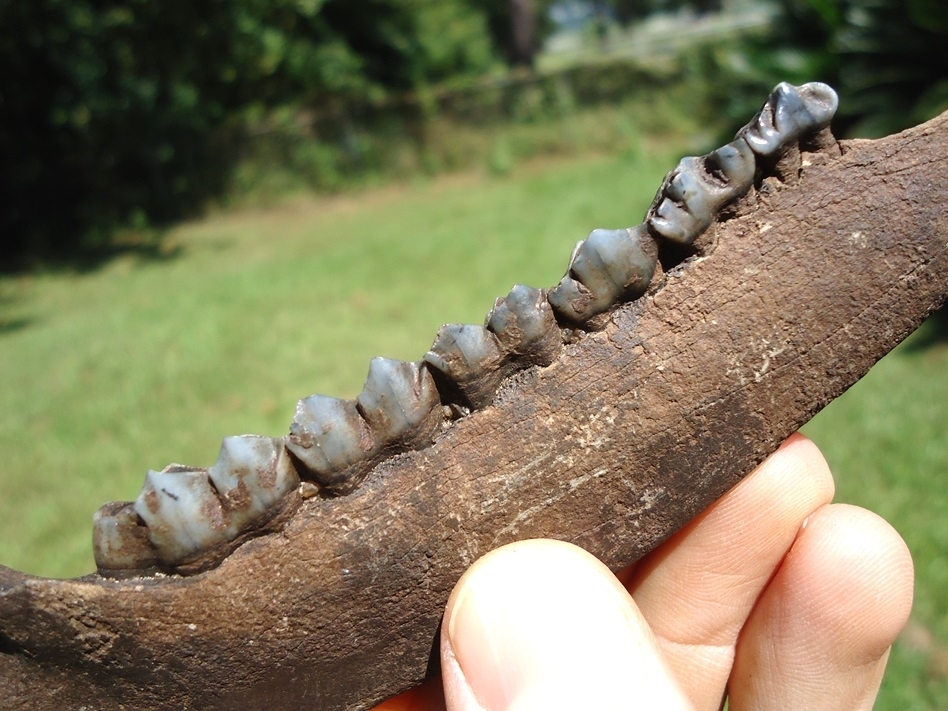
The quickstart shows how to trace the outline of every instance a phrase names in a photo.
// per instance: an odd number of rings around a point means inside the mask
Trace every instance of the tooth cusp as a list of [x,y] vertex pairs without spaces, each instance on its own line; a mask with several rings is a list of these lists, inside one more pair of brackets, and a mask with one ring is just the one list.
[[363,390],[356,400],[359,410],[376,437],[385,445],[411,439],[428,439],[440,422],[440,398],[433,377],[420,362],[408,362],[376,357],[370,363],[369,371]]
[[630,229],[609,230],[596,229],[574,250],[568,273],[559,284],[550,291],[549,300],[554,310],[563,319],[574,324],[583,324],[622,301],[638,297],[646,291],[654,273],[658,258],[658,247],[643,224]]
[[93,551],[95,563],[101,575],[112,577],[120,577],[127,574],[138,574],[159,567],[156,552],[149,539],[148,530],[139,517],[132,502],[112,502],[103,505],[93,516]]
[[211,482],[222,497],[228,524],[228,539],[232,539],[252,525],[254,521],[267,514],[285,496],[299,486],[299,477],[286,451],[282,440],[258,435],[225,436],[217,460],[207,471]]
[[189,468],[178,465],[170,465],[160,472],[152,471],[147,472],[144,486],[134,505],[135,511],[147,526],[149,538],[156,551],[158,559],[164,564],[173,565],[184,560],[194,553],[226,540],[227,528],[224,511],[216,492],[211,484],[206,470]]
[[744,138],[755,153],[764,157],[772,156],[793,142],[808,134],[815,133],[829,125],[838,107],[838,97],[835,91],[827,85],[819,82],[808,83],[797,87],[781,81],[774,89],[763,106],[750,122],[738,132],[737,136]]
[[498,298],[486,319],[487,328],[497,336],[503,350],[508,357],[525,360],[524,367],[531,364],[546,366],[553,362],[562,347],[560,332],[545,290],[519,284],[514,286],[506,297]]
[[503,358],[503,352],[497,337],[483,326],[460,324],[443,325],[424,360],[430,367],[438,382],[442,400],[458,400],[461,405],[474,409],[478,409],[490,403],[504,375],[500,370]]
[[299,401],[289,435],[285,440],[286,448],[321,486],[337,493],[350,490],[358,484],[364,474],[365,462],[377,449],[377,445],[367,424],[359,412],[355,401],[339,399],[321,395],[313,395]]

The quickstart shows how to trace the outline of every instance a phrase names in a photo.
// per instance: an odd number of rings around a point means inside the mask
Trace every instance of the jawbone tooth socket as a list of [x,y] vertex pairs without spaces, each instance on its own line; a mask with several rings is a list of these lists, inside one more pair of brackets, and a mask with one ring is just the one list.
[[808,83],[798,87],[782,82],[776,86],[761,109],[748,124],[739,131],[737,136],[744,138],[756,154],[770,157],[805,135],[814,133],[829,125],[838,107],[838,97],[835,91],[827,85],[819,82]]
[[505,352],[518,356],[526,356],[541,365],[548,365],[556,356],[562,344],[557,324],[545,290],[519,284],[514,286],[506,297],[498,298],[486,319],[487,328],[497,336]]
[[299,401],[290,434],[286,439],[286,447],[312,475],[315,480],[326,488],[336,489],[347,484],[345,469],[370,457],[378,448],[367,424],[358,411],[355,401],[339,399],[321,395],[314,395]]
[[474,325],[448,324],[440,329],[431,348],[424,357],[424,362],[445,378],[449,386],[456,391],[466,405],[474,409],[482,407],[490,403],[503,375],[500,371],[503,355],[498,338],[483,326]]
[[132,571],[141,571],[156,567],[158,563],[155,550],[150,543],[146,526],[141,522],[132,502],[113,502],[103,505],[93,516],[93,552],[96,565],[100,572],[107,575],[111,572]]
[[228,538],[233,539],[299,485],[299,477],[286,452],[282,440],[258,435],[242,435],[224,437],[217,461],[207,470],[210,480],[223,498],[228,518]]
[[752,185],[756,166],[752,149],[742,137],[702,157],[685,157],[666,177],[647,214],[646,223],[653,232],[674,243],[689,245],[708,228],[722,207],[745,194]]
[[171,565],[181,562],[193,553],[208,548],[227,539],[227,526],[221,503],[209,480],[207,470],[186,468],[179,465],[170,465],[160,472],[152,471],[147,472],[144,486],[134,506],[135,510],[148,527],[149,537],[161,562]]
[[357,398],[358,407],[374,434],[386,443],[402,439],[431,419],[432,412],[440,406],[440,398],[432,376],[419,362],[407,362],[377,357],[371,360],[367,378],[362,392]]

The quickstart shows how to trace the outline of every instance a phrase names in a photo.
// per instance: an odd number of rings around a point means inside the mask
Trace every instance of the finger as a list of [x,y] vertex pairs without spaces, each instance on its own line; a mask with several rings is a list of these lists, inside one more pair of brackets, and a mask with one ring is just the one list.
[[811,516],[750,618],[741,639],[730,685],[730,709],[797,708],[815,711],[848,711],[872,709],[890,647],[908,619],[913,593],[913,569],[910,555],[900,536],[881,518],[856,506],[836,505],[822,508]]
[[461,578],[448,603],[442,633],[442,671],[448,708],[452,711],[489,711],[564,708],[627,709],[632,698],[643,708],[684,709],[691,708],[658,651],[656,643],[628,593],[603,564],[580,548],[559,541],[531,540],[504,546],[481,559]]
[[796,434],[765,462],[693,522],[626,574],[627,586],[657,638],[671,667],[697,709],[720,709],[734,657],[738,636],[756,601],[793,542],[802,522],[816,509],[832,500],[834,488],[828,466],[817,448],[808,439]]

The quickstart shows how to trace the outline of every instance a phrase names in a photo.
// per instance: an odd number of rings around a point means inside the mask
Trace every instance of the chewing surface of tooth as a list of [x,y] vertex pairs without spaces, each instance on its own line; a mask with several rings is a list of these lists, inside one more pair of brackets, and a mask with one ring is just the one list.
[[207,471],[209,478],[223,499],[227,525],[227,540],[232,539],[245,530],[256,520],[264,515],[299,484],[299,477],[286,452],[282,440],[256,435],[243,435],[224,438],[217,461]]
[[355,485],[355,472],[346,472],[351,466],[362,462],[377,449],[377,444],[366,422],[358,411],[355,401],[339,399],[322,395],[314,395],[299,401],[289,435],[285,441],[287,450],[302,464],[313,479],[329,490],[338,491]]
[[93,520],[93,552],[96,565],[100,570],[121,571],[145,570],[157,567],[158,563],[155,550],[148,537],[148,531],[135,510],[133,502],[113,502],[103,505],[95,514]]
[[562,347],[562,341],[553,312],[544,290],[518,284],[514,286],[506,297],[496,299],[494,306],[485,319],[487,328],[496,335],[507,358],[521,358],[527,361],[524,366],[532,364],[546,366],[554,361]]
[[774,89],[761,109],[730,143],[702,157],[686,157],[667,175],[646,216],[645,223],[627,230],[595,230],[573,250],[567,275],[549,292],[517,284],[505,298],[497,299],[484,325],[443,325],[421,364],[374,358],[362,393],[355,402],[315,394],[299,401],[289,435],[281,440],[251,435],[225,438],[218,461],[207,470],[170,465],[160,472],[151,471],[135,504],[105,504],[95,516],[94,547],[97,564],[104,570],[151,569],[156,563],[193,572],[209,564],[194,554],[234,538],[278,510],[289,493],[298,490],[302,499],[318,493],[311,481],[300,482],[294,462],[325,491],[341,495],[352,491],[378,462],[392,453],[429,445],[442,420],[440,402],[468,411],[488,406],[504,378],[521,369],[552,364],[564,346],[560,323],[589,330],[601,328],[610,308],[646,293],[657,266],[661,238],[672,244],[688,246],[710,226],[722,208],[751,189],[757,169],[773,171],[800,139],[828,127],[839,103],[835,92],[825,84],[811,83],[796,87],[782,82]]
[[385,443],[403,440],[419,428],[423,428],[431,432],[436,428],[440,417],[440,399],[433,377],[420,362],[406,362],[377,357],[372,360],[363,390],[357,398],[358,407],[376,438]]
[[158,559],[163,563],[172,565],[181,561],[197,551],[211,547],[226,539],[227,529],[222,505],[204,469],[192,469],[176,465],[170,465],[159,472],[149,470],[142,490],[134,506],[135,510],[148,527],[149,538],[156,551]]
[[674,243],[689,245],[710,226],[721,208],[745,194],[752,187],[756,166],[754,155],[746,141],[738,139],[702,157],[684,157],[672,172],[667,175],[647,215],[646,222],[653,232]]
[[614,230],[596,229],[585,240],[579,243],[573,253],[567,276],[549,292],[549,301],[558,315],[571,323],[582,324],[592,317],[607,311],[618,302],[638,297],[647,290],[658,260],[658,247],[643,224],[633,228]]
[[827,85],[819,82],[808,83],[798,87],[783,82],[777,85],[757,115],[737,133],[737,137],[743,137],[755,153],[761,156],[771,156],[808,133],[814,133],[829,125],[838,107],[838,97],[835,91]]
[[475,409],[489,404],[503,376],[499,369],[503,359],[503,353],[497,337],[483,326],[450,324],[442,327],[424,360],[440,377],[439,390],[444,398],[457,397],[462,405]]

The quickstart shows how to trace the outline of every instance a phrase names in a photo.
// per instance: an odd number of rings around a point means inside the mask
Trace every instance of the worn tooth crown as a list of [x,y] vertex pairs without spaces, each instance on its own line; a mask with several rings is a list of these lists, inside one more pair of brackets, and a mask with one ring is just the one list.
[[761,156],[771,156],[790,143],[809,133],[813,133],[829,125],[838,107],[838,97],[835,91],[826,84],[815,82],[796,87],[781,81],[775,88],[761,109],[749,123],[736,134],[745,138],[754,152]]
[[157,567],[158,563],[155,551],[148,537],[148,530],[139,517],[132,502],[113,502],[103,505],[93,516],[93,554],[98,569],[114,571],[140,571]]
[[489,404],[503,375],[498,371],[504,356],[497,337],[483,326],[463,324],[448,324],[440,329],[431,348],[424,357],[424,361],[440,375],[445,387],[442,397],[458,394],[462,405],[475,409]]
[[286,447],[320,485],[334,492],[358,484],[346,470],[364,459],[376,449],[376,443],[365,421],[359,412],[354,401],[339,399],[322,395],[313,395],[299,401],[289,435],[286,439]]
[[159,472],[148,470],[143,488],[134,505],[135,510],[148,527],[149,538],[156,551],[158,559],[165,564],[176,564],[186,559],[190,555],[219,543],[226,535],[226,525],[224,513],[221,503],[209,480],[207,470],[186,468],[179,465],[170,465]]
[[[573,250],[566,276],[550,292],[517,284],[506,297],[497,299],[483,325],[443,325],[421,363],[373,358],[363,390],[354,402],[316,394],[299,401],[289,435],[281,439],[249,435],[224,438],[217,461],[208,470],[170,465],[160,472],[149,471],[137,502],[105,504],[94,516],[93,549],[100,572],[117,575],[163,566],[192,571],[208,565],[208,557],[195,554],[224,542],[234,542],[258,521],[269,522],[279,513],[281,501],[300,486],[300,473],[316,481],[324,491],[340,495],[353,491],[374,466],[389,454],[427,446],[442,423],[442,402],[458,413],[490,405],[504,377],[533,365],[550,366],[575,328],[590,330],[604,327],[607,312],[623,300],[637,298],[647,291],[658,264],[660,247],[692,245],[727,204],[741,197],[753,186],[757,168],[772,169],[784,148],[829,126],[838,105],[838,95],[826,84],[811,83],[796,87],[783,82],[774,89],[760,110],[732,141],[702,157],[685,157],[665,178],[642,223],[630,229],[595,230]],[[674,260],[687,251],[674,247],[662,255],[662,262]],[[318,490],[307,480],[308,496]]]
[[432,376],[420,362],[407,362],[378,357],[372,359],[364,388],[357,398],[358,408],[376,436],[386,442],[401,440],[431,418],[431,414],[440,404],[440,398]]
[[283,497],[299,485],[299,477],[286,452],[282,440],[256,435],[228,436],[223,439],[218,459],[207,471],[210,481],[223,498],[227,522],[227,540],[232,539],[278,503]]
[[654,273],[658,257],[657,245],[642,224],[633,228],[613,230],[599,229],[592,231],[586,240],[580,242],[574,250],[567,275],[550,291],[549,300],[557,314],[571,323],[582,324],[591,318],[608,310],[620,301],[637,297],[646,291]]
[[550,365],[562,347],[562,339],[545,290],[518,284],[514,286],[506,297],[496,299],[494,306],[485,319],[487,328],[497,336],[506,355],[525,359],[531,363],[539,365]]
[[667,175],[647,214],[646,223],[653,232],[669,241],[688,246],[708,228],[722,207],[745,194],[752,187],[756,166],[754,154],[745,140],[738,139],[702,157],[684,157],[676,168]]

